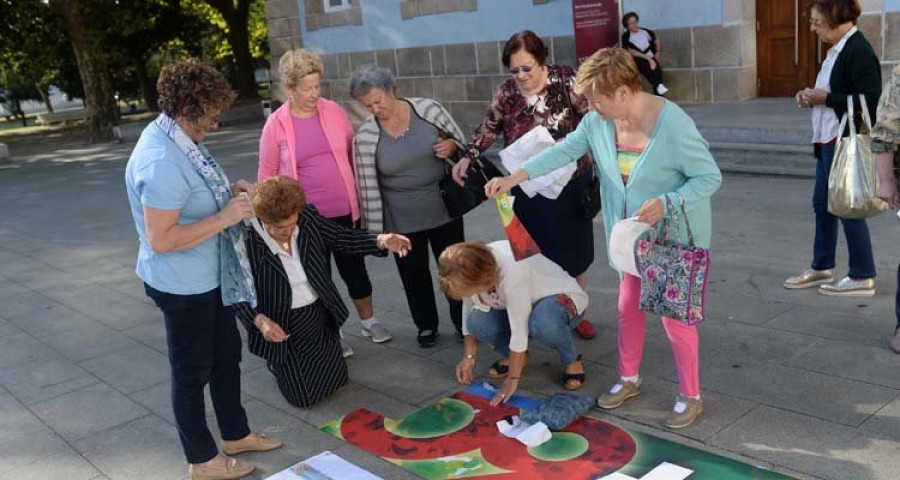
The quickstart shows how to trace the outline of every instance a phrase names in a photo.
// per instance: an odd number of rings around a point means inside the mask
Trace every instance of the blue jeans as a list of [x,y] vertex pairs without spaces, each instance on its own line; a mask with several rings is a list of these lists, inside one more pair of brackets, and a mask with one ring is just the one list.
[[816,270],[827,270],[835,268],[835,255],[838,238],[838,221],[843,225],[849,256],[849,269],[848,276],[854,279],[866,279],[876,277],[876,272],[868,227],[865,219],[847,219],[837,217],[828,212],[828,178],[830,174],[835,152],[835,144],[822,145],[817,160],[816,179],[812,202],[816,221],[814,248],[814,257],[810,268]]
[[[552,295],[539,300],[533,309],[529,319],[529,333],[533,341],[558,352],[563,366],[567,366],[576,361],[578,355],[573,342],[572,331],[582,319],[582,315],[577,314],[573,303],[567,295]],[[510,355],[509,344],[511,333],[507,311],[493,309],[487,312],[475,309],[469,314],[466,325],[469,333],[482,342],[490,345],[506,359]]]

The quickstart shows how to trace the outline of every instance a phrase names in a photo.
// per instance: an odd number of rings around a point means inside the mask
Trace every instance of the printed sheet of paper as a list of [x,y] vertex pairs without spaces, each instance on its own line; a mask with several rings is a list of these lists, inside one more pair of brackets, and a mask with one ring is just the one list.
[[[528,160],[555,144],[555,140],[544,126],[534,128],[499,153],[505,169],[510,172],[517,170]],[[539,178],[520,183],[519,187],[531,198],[538,194],[550,199],[555,200],[569,181],[577,168],[577,162],[572,162]]]
[[540,253],[540,249],[524,226],[515,214],[513,207],[513,203],[515,198],[507,194],[502,194],[495,198],[504,229],[510,244],[513,255],[516,261],[520,261]]
[[345,460],[329,451],[326,451],[301,462],[266,479],[267,480],[384,480]]

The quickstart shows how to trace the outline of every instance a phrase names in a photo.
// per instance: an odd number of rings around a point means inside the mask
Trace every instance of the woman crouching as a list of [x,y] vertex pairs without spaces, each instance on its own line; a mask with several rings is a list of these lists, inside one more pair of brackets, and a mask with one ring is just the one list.
[[298,182],[282,175],[258,183],[252,203],[256,216],[247,229],[247,251],[258,298],[258,305],[254,308],[247,302],[236,305],[238,316],[248,331],[248,348],[251,353],[266,359],[269,370],[275,375],[280,390],[288,402],[301,408],[313,405],[347,384],[348,374],[340,343],[339,330],[349,314],[332,280],[329,265],[330,252],[386,256],[386,249],[405,257],[410,248],[409,239],[395,234],[375,234],[343,227],[326,219],[311,205],[306,205],[304,193]]
[[440,256],[439,265],[440,285],[447,295],[456,299],[465,299],[468,315],[462,324],[465,343],[465,356],[456,368],[457,379],[463,384],[471,384],[479,340],[490,345],[503,357],[492,365],[488,377],[496,379],[505,378],[503,385],[490,404],[495,405],[508,401],[516,389],[526,362],[529,336],[540,344],[557,351],[564,367],[563,382],[567,390],[581,389],[585,380],[584,367],[573,341],[572,331],[580,322],[588,304],[588,297],[576,280],[556,264],[539,254],[517,262],[514,258],[508,241],[497,241],[487,245],[473,242],[458,243],[447,248]]

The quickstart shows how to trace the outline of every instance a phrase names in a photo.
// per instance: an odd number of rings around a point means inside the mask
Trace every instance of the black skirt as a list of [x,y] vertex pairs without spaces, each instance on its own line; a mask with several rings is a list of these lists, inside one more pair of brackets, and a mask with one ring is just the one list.
[[587,189],[592,179],[591,171],[583,172],[579,170],[575,177],[570,180],[557,199],[551,200],[539,194],[530,199],[518,186],[511,192],[515,199],[513,204],[515,213],[532,237],[544,256],[557,264],[572,276],[576,277],[587,270],[594,260],[593,232],[592,221],[585,218],[581,204],[581,192]]
[[343,356],[338,330],[333,327],[326,310],[319,300],[312,304],[298,309],[291,310],[285,330],[289,335],[287,360],[283,363],[269,363],[268,368],[275,376],[280,390],[288,402],[297,407],[308,407],[320,401],[348,383],[348,370]]

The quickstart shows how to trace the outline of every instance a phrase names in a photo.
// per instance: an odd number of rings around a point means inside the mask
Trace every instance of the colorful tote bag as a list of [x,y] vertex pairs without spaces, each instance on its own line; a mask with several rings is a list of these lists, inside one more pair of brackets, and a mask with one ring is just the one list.
[[[706,292],[710,259],[709,250],[696,246],[686,213],[683,198],[678,194],[680,208],[676,209],[668,193],[665,197],[669,215],[662,220],[662,236],[638,240],[635,253],[637,266],[641,275],[641,294],[639,310],[679,320],[688,325],[693,325],[706,321]],[[688,241],[687,246],[677,242],[680,231],[680,216],[684,217]],[[670,226],[674,226],[675,233],[670,235]]]
[[502,194],[495,198],[506,235],[510,243],[512,252],[516,261],[520,261],[542,252],[525,227],[518,218],[515,213],[513,207],[514,197],[507,194]]

